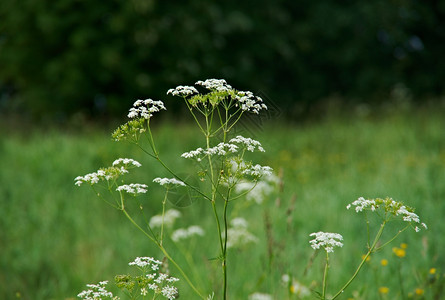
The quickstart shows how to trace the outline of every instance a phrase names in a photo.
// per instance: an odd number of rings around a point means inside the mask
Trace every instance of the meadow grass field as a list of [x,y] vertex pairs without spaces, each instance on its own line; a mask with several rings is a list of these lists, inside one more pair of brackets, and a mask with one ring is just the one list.
[[[341,299],[440,299],[444,298],[445,246],[445,110],[432,108],[369,114],[339,114],[316,121],[292,124],[272,119],[251,131],[267,152],[254,155],[255,161],[272,167],[281,181],[261,204],[239,198],[230,208],[229,216],[246,218],[250,233],[256,237],[255,241],[228,252],[229,299],[246,299],[255,292],[271,294],[274,299],[299,299],[298,284],[320,292],[323,272],[323,255],[315,255],[309,244],[309,233],[321,231],[342,233],[345,245],[332,253],[328,288],[333,294],[352,275],[366,250],[366,224],[362,215],[346,209],[346,205],[362,196],[366,198],[390,197],[414,208],[428,228],[417,233],[410,229],[406,230],[388,247],[374,254]],[[163,192],[152,183],[153,178],[168,176],[158,163],[130,144],[111,141],[109,128],[92,126],[80,129],[13,131],[3,127],[0,142],[0,299],[72,299],[90,283],[113,279],[115,274],[127,274],[133,270],[127,264],[139,256],[151,256],[162,260],[162,253],[118,211],[102,202],[88,186],[74,186],[74,178],[110,164],[118,157],[132,157],[143,165],[133,172],[139,181],[149,185],[149,192],[129,206],[136,215],[140,205],[153,214],[160,214]],[[166,241],[176,259],[183,264],[194,282],[204,291],[217,293],[221,275],[217,261],[213,260],[218,254],[217,240],[211,208],[205,200],[179,198],[166,206],[179,210],[182,216],[175,225],[175,229],[195,224],[205,229],[205,236],[193,239],[183,244]],[[202,146],[203,142],[193,125],[183,121],[163,120],[154,124],[153,134],[157,137],[157,147],[163,160],[185,174],[193,172],[180,156],[184,152]],[[181,299],[197,299],[189,287],[181,280],[178,285]],[[405,255],[396,256],[393,247],[404,248]],[[290,284],[283,283],[283,275],[290,276]],[[396,230],[400,224],[390,224],[388,230]],[[175,268],[170,266],[171,273],[181,279]],[[315,299],[315,293],[305,299]]]

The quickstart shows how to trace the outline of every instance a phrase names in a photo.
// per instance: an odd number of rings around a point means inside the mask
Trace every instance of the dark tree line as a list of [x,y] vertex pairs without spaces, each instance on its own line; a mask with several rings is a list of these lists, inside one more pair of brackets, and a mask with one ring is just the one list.
[[3,0],[0,5],[0,110],[19,109],[35,116],[58,115],[69,115],[79,111],[93,115],[99,113],[121,115],[135,99],[151,97],[165,99],[166,90],[180,84],[192,84],[197,80],[209,78],[224,78],[235,87],[265,94],[275,102],[291,111],[297,106],[308,107],[327,97],[338,96],[348,101],[381,101],[387,99],[393,87],[403,85],[417,100],[444,94],[445,63],[445,1],[393,0],[352,1],[307,0],[249,1],[201,1],[111,0],[107,1],[67,0],[48,1],[36,0]]

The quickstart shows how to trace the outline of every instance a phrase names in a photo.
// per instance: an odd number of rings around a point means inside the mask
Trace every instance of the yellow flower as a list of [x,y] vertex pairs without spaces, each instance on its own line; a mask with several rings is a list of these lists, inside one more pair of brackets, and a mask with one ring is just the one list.
[[382,266],[387,266],[388,264],[388,260],[386,259],[382,259],[380,263],[381,263]]
[[436,268],[432,268],[429,270],[429,274],[433,275],[436,274]]
[[415,290],[415,294],[420,296],[424,294],[424,290],[420,288],[418,288]]
[[400,248],[405,249],[409,246],[405,243],[401,243]]
[[389,292],[389,288],[384,286],[380,287],[378,291],[379,291],[379,293],[383,294],[387,294]]
[[394,247],[392,250],[395,255],[400,258],[401,258],[405,257],[406,253],[405,249]]
[[[366,262],[369,262],[371,260],[371,256],[370,255],[366,258]],[[365,258],[366,254],[364,254],[361,256],[362,260]]]

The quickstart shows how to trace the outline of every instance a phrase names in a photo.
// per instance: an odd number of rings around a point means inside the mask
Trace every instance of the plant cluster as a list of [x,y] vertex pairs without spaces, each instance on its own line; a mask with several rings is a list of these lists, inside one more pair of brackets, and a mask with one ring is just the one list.
[[[262,99],[250,92],[236,90],[223,79],[210,79],[196,82],[195,86],[181,86],[168,90],[168,94],[182,99],[203,137],[203,143],[198,147],[178,155],[178,159],[183,159],[193,164],[196,169],[188,176],[180,176],[178,172],[163,161],[151,128],[152,119],[155,114],[166,109],[162,101],[149,99],[136,101],[128,114],[129,121],[116,129],[111,136],[116,141],[129,141],[155,160],[170,174],[170,178],[156,177],[151,181],[164,189],[161,213],[141,222],[135,218],[127,207],[129,197],[144,197],[149,189],[148,183],[127,183],[125,175],[132,169],[141,167],[141,163],[129,158],[120,158],[114,161],[111,166],[75,178],[75,185],[89,184],[100,198],[113,207],[121,211],[125,216],[140,232],[157,246],[164,260],[169,262],[200,299],[213,299],[215,293],[227,300],[227,292],[232,276],[228,277],[228,253],[231,248],[247,247],[249,243],[255,243],[257,239],[248,229],[248,222],[240,216],[231,218],[229,212],[234,204],[244,199],[261,203],[263,195],[268,193],[276,180],[271,167],[259,165],[249,160],[249,154],[253,152],[266,152],[260,142],[248,137],[233,134],[233,129],[245,113],[258,114],[267,109]],[[322,299],[337,299],[357,276],[372,254],[380,250],[393,241],[410,226],[417,232],[426,227],[412,208],[390,198],[365,199],[361,197],[347,206],[365,215],[368,239],[367,252],[351,277],[332,297],[328,296],[327,287],[330,255],[345,242],[341,234],[320,231],[309,235],[314,238],[308,243],[315,250],[324,250],[326,255],[321,292],[313,291]],[[218,255],[214,260],[219,262],[221,281],[217,291],[205,290],[198,287],[190,275],[193,271],[179,264],[165,242],[167,238],[182,248],[181,243],[186,239],[201,237],[207,234],[200,226],[192,225],[186,228],[172,229],[175,221],[182,213],[168,206],[168,198],[175,193],[194,194],[207,207],[214,218],[214,233],[217,238]],[[123,290],[129,298],[146,297],[151,291],[153,299],[160,297],[175,299],[179,292],[173,285],[178,279],[158,270],[163,266],[161,261],[148,257],[139,257],[129,265],[137,266],[142,274],[135,277],[130,275],[118,275],[115,279],[117,287]],[[282,281],[289,289],[290,293],[302,298],[311,294],[308,288],[286,274]],[[79,297],[98,299],[116,297],[106,292],[103,282],[81,293]],[[389,238],[382,242],[382,236],[387,223],[398,220],[404,225]],[[373,239],[373,231],[367,216],[368,213],[376,214],[381,223]],[[269,299],[267,294],[252,293],[248,299]],[[194,261],[187,255],[188,268],[192,268]],[[396,249],[394,253],[399,256],[402,252]]]

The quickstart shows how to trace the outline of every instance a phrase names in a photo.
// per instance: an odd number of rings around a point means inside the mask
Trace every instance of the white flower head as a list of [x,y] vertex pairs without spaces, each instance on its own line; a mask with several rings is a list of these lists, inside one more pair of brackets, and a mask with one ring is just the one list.
[[130,194],[135,194],[146,193],[147,191],[147,185],[143,184],[131,183],[133,184],[118,186],[116,190],[119,191],[124,191]]
[[167,93],[167,95],[170,94],[174,96],[178,96],[185,97],[190,96],[196,94],[198,94],[198,90],[195,87],[191,86],[180,86],[182,85],[178,86],[174,89],[169,89]]
[[238,106],[244,111],[253,112],[251,113],[259,114],[260,110],[264,110],[263,109],[267,110],[267,106],[263,103],[263,100],[259,97],[254,95],[252,92],[248,91],[240,91],[237,93],[236,100],[238,101],[237,106]]
[[91,185],[97,184],[100,181],[106,181],[115,180],[120,176],[125,174],[128,173],[127,166],[123,165],[124,166],[114,166],[106,168],[102,168],[98,170],[95,172],[87,174],[83,176],[78,176],[74,179],[75,181],[75,185],[79,186],[83,184],[83,183],[87,183]]
[[236,137],[231,139],[229,142],[229,143],[240,144],[249,151],[252,152],[256,150],[260,151],[261,152],[265,152],[264,148],[262,147],[260,142],[252,139],[250,138],[246,138],[240,135]]
[[262,166],[258,164],[253,166],[252,166],[249,168],[244,170],[243,173],[243,174],[248,175],[259,178],[259,177],[266,176],[271,176],[272,174],[273,169],[271,167],[267,166]]
[[230,223],[231,227],[228,229],[227,248],[239,248],[244,246],[250,243],[254,242],[254,243],[258,241],[258,238],[248,231],[248,223],[245,219],[241,218],[234,218]]
[[336,233],[333,233],[321,232],[311,233],[310,236],[315,236],[315,238],[314,239],[310,241],[311,247],[315,250],[320,248],[324,248],[328,253],[334,251],[333,248],[336,247],[340,247],[344,246],[342,242],[343,238],[340,234]]
[[158,270],[162,262],[151,257],[136,257],[136,259],[132,262],[129,263],[130,266],[134,266],[133,265],[143,268],[147,267],[152,270]]
[[119,158],[114,161],[112,165],[116,167],[117,166],[123,166],[127,167],[132,166],[137,167],[141,167],[141,164],[137,161],[133,159],[127,158]]
[[228,91],[232,90],[232,87],[229,85],[227,83],[224,79],[208,79],[204,81],[198,81],[194,84],[204,87],[209,90],[221,92],[224,91]]
[[[368,199],[368,200],[363,197],[359,197],[359,198],[347,206],[346,208],[349,209],[353,206],[355,206],[355,211],[358,212],[369,210],[373,212],[380,208],[384,211],[385,214],[390,214],[396,217],[400,216],[404,222],[412,223],[416,223],[426,229],[427,229],[426,223],[421,223],[418,215],[414,213],[414,209],[410,208],[406,206],[401,202],[396,201],[389,197],[387,197],[384,199],[380,198],[372,199]],[[411,225],[417,233],[420,231],[420,227],[416,225]]]
[[90,289],[83,291],[76,296],[78,297],[86,300],[107,299],[119,299],[119,297],[113,295],[112,292],[107,291],[105,286],[107,285],[108,281],[102,281],[97,284],[89,284],[85,285]]
[[269,294],[261,293],[257,292],[250,295],[249,294],[248,300],[271,300],[273,299],[271,295]]
[[158,112],[161,110],[166,110],[166,109],[163,102],[161,101],[155,101],[151,99],[148,99],[144,100],[139,100],[135,101],[132,108],[131,107],[128,114],[128,118],[133,119],[140,118],[147,119],[147,120],[151,118],[153,114],[153,113]]
[[153,180],[153,182],[160,184],[162,186],[170,187],[175,186],[186,186],[185,183],[175,178],[162,178],[158,177]]
[[173,209],[170,209],[165,212],[164,216],[160,215],[156,215],[151,218],[149,222],[149,226],[153,228],[162,226],[163,222],[165,226],[172,227],[177,218],[181,217],[181,213],[177,210]]
[[198,160],[196,161],[201,161],[202,159],[201,157],[204,152],[202,148],[198,148],[195,150],[191,150],[193,151],[186,152],[181,155],[181,157],[186,158],[192,158]]
[[176,230],[172,233],[171,238],[174,242],[177,242],[181,240],[187,239],[193,236],[203,236],[205,233],[203,229],[200,226],[194,225],[187,228],[181,228]]

